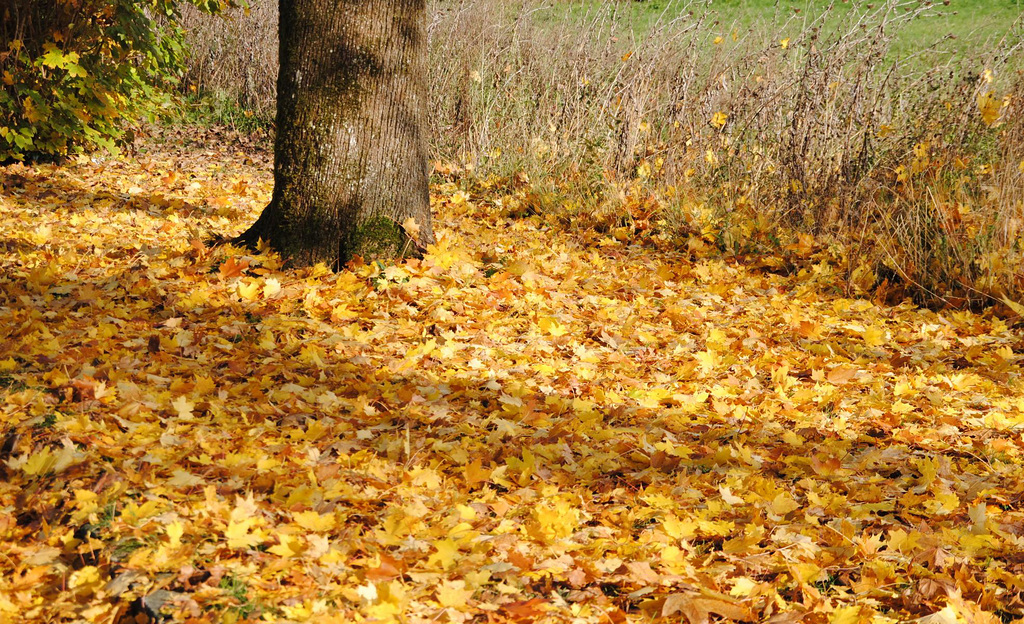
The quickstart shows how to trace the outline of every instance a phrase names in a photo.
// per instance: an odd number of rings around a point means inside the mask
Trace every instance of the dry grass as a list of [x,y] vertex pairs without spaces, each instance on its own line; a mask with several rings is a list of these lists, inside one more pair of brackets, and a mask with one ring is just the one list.
[[226,98],[258,118],[272,119],[276,105],[276,84],[278,60],[277,2],[266,0],[251,1],[248,10],[236,9],[226,18],[215,18],[201,12],[188,4],[182,5],[182,26],[186,29],[190,51],[182,85],[187,93],[200,93],[219,98]]
[[[477,181],[495,177],[515,181],[501,200],[517,211],[554,213],[600,227],[627,228],[630,234],[670,230],[674,238],[697,249],[711,244],[729,252],[745,253],[786,247],[810,258],[841,262],[850,290],[956,304],[978,304],[1024,293],[1021,228],[1024,217],[1024,83],[1020,24],[1003,42],[987,42],[970,60],[953,63],[937,46],[897,60],[891,50],[901,31],[932,7],[916,0],[888,0],[850,12],[827,9],[814,20],[775,18],[775,22],[739,31],[716,23],[716,14],[694,3],[635,34],[625,16],[629,6],[610,2],[589,4],[570,19],[539,19],[548,8],[534,2],[512,4],[495,0],[435,2],[430,23],[433,151],[443,169]],[[187,83],[198,89],[232,93],[241,104],[266,115],[272,109],[274,76],[273,3],[254,3],[250,16],[193,32],[194,60]],[[813,253],[825,247],[796,236],[802,231],[832,245],[827,252]]]

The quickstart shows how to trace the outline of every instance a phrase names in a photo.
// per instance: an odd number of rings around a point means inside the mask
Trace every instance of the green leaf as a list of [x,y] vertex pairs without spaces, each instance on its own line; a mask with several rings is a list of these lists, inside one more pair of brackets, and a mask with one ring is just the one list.
[[17,147],[23,149],[30,149],[33,145],[33,138],[20,133],[13,135],[14,142]]
[[51,47],[41,58],[42,64],[47,67],[52,68],[56,68],[62,66],[65,58],[62,52],[55,47]]

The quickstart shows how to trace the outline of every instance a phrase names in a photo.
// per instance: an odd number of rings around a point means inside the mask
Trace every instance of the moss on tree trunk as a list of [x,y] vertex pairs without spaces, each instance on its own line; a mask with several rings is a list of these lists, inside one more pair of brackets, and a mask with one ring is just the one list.
[[357,226],[350,237],[345,253],[351,256],[358,255],[367,259],[400,258],[417,249],[415,244],[400,225],[385,217],[372,217]]

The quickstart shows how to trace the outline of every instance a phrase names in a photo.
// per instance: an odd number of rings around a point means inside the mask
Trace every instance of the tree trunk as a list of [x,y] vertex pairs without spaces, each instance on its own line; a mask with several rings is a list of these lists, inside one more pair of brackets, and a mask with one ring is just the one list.
[[426,0],[279,0],[280,68],[278,84],[273,198],[260,217],[237,241],[251,246],[261,238],[295,264],[307,265],[322,262],[337,269],[357,254],[367,260],[399,258],[433,242],[429,201],[426,127]]

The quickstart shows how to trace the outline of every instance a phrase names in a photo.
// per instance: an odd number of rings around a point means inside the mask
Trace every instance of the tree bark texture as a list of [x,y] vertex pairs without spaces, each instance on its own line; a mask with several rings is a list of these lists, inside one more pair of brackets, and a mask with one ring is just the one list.
[[[278,84],[273,198],[258,220],[237,240],[250,246],[261,238],[296,264],[306,265],[323,262],[337,269],[357,254],[367,259],[392,259],[433,242],[429,202],[426,115],[426,0],[280,0],[280,69]],[[419,236],[402,228],[410,217],[415,218]]]

